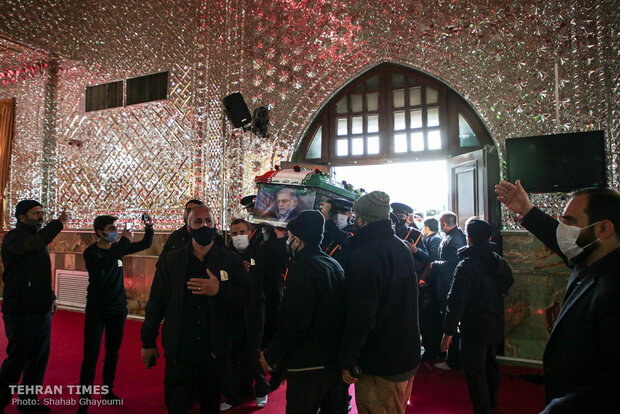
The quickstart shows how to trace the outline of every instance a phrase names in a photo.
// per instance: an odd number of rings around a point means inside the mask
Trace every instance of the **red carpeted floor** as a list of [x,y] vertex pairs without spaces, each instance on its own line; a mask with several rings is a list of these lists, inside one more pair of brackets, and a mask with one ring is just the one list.
[[[145,369],[141,362],[139,334],[141,322],[128,320],[122,345],[114,391],[125,400],[122,407],[91,407],[88,413],[165,413],[163,397],[163,362],[159,360],[158,365],[150,370]],[[78,383],[82,352],[83,313],[59,311],[53,318],[51,353],[44,385],[63,386],[63,394],[40,395],[45,403],[51,404],[53,413],[74,413],[77,409],[78,396],[70,394],[70,386]],[[440,370],[429,364],[424,364],[420,369],[414,382],[411,404],[406,413],[433,414],[472,413],[465,383],[461,372]],[[519,414],[538,413],[542,410],[544,398],[542,386],[522,379],[521,375],[540,374],[537,370],[513,367],[502,367],[502,378],[498,414]],[[268,406],[261,410],[261,414],[285,414],[285,385],[270,395]],[[226,412],[230,414],[245,414],[257,410],[252,401]],[[6,356],[6,339],[3,326],[0,322],[0,357],[3,361]],[[102,352],[97,371],[96,384],[101,384]],[[17,413],[15,406],[11,405],[6,409],[6,413]],[[352,413],[358,413],[353,403]]]

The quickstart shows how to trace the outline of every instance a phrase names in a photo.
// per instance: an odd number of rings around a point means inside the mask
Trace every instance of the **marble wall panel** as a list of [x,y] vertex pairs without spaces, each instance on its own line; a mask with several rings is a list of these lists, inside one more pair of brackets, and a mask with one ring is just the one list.
[[504,244],[504,256],[512,269],[515,281],[505,302],[505,352],[506,356],[535,360],[542,360],[543,350],[556,317],[559,312],[570,272],[559,257],[547,248],[529,232],[521,231],[510,231],[502,233]]

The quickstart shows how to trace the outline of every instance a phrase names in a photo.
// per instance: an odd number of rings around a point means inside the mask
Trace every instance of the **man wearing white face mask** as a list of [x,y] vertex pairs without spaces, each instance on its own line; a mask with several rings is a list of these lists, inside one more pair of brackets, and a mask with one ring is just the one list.
[[268,401],[269,384],[260,363],[260,347],[262,340],[265,317],[265,298],[263,290],[263,283],[265,268],[264,250],[261,246],[250,242],[251,234],[250,224],[242,219],[234,219],[230,226],[231,243],[227,247],[242,257],[244,266],[250,277],[251,288],[249,301],[243,311],[243,315],[239,315],[241,326],[235,323],[231,331],[233,335],[223,394],[227,400],[219,406],[221,410],[227,410],[241,403],[245,394],[251,395],[253,383],[256,396],[256,403],[258,407],[264,407]]
[[352,227],[350,221],[352,213],[352,202],[344,199],[331,199],[321,205],[321,213],[325,219],[325,228],[323,241],[320,248],[328,255],[332,257],[342,265],[348,246],[348,239],[353,236]]
[[569,201],[559,222],[532,205],[518,179],[515,185],[502,181],[495,189],[499,200],[514,212],[523,216],[522,225],[558,254],[574,269],[569,279],[563,303],[545,350],[543,361],[544,367],[545,394],[547,406],[543,413],[580,413],[584,412],[601,413],[616,412],[620,403],[620,295],[620,192],[604,188],[591,188],[577,191]]

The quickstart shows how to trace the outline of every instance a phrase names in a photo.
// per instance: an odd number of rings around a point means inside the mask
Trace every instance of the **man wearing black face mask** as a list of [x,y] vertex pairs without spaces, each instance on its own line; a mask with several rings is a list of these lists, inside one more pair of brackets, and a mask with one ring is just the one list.
[[167,409],[171,413],[188,413],[195,401],[199,401],[202,413],[219,413],[222,387],[226,357],[230,340],[227,315],[241,312],[247,300],[249,291],[249,280],[240,256],[215,243],[216,230],[211,210],[205,206],[197,206],[191,210],[188,219],[192,241],[185,249],[177,249],[162,257],[158,263],[146,309],[145,319],[141,331],[141,339],[143,343],[142,357],[147,369],[154,365],[159,355],[156,344],[160,324],[163,319],[162,338],[165,354],[164,396]]
[[196,199],[188,201],[185,205],[183,219],[185,224],[170,234],[164,245],[160,254],[160,257],[173,250],[184,247],[191,243],[190,229],[187,221],[191,209],[197,206],[204,206],[203,202]]
[[[49,356],[51,327],[51,316],[56,310],[55,295],[51,288],[51,263],[48,251],[46,246],[59,234],[69,218],[64,210],[59,217],[42,228],[44,217],[41,204],[33,200],[22,200],[16,205],[15,216],[18,220],[15,228],[3,236],[1,252],[4,269],[3,277],[4,285],[2,308],[5,330],[8,341],[7,356],[0,368],[0,412],[9,403],[11,395],[9,385],[16,385],[21,377],[21,384],[33,386],[42,384]],[[40,404],[37,395],[20,395],[18,405],[19,411],[38,412],[50,412],[49,407]]]
[[556,320],[544,353],[543,359],[546,406],[543,414],[562,413],[605,413],[616,412],[620,403],[620,354],[617,347],[620,342],[620,249],[620,192],[604,188],[591,188],[577,191],[569,201],[559,222],[532,205],[518,179],[515,185],[502,181],[495,189],[499,200],[514,212],[523,216],[522,224],[548,247],[560,255],[573,269],[569,279],[562,307]]
[[413,208],[405,204],[395,202],[390,205],[392,211],[399,219],[395,226],[395,232],[398,237],[404,241],[409,248],[413,256],[417,273],[421,274],[423,269],[429,262],[430,258],[424,238],[420,230],[414,227],[410,227],[407,223],[408,217],[413,214]]
[[286,360],[287,379],[287,413],[316,413],[320,408],[323,413],[346,414],[348,405],[347,386],[340,378],[337,361],[338,341],[345,318],[344,299],[344,271],[336,261],[321,251],[320,244],[323,235],[324,217],[317,211],[307,210],[302,212],[287,225],[289,234],[288,249],[293,258],[286,280],[286,289],[280,311],[280,322],[273,341],[263,353],[261,361],[265,370],[277,366]]

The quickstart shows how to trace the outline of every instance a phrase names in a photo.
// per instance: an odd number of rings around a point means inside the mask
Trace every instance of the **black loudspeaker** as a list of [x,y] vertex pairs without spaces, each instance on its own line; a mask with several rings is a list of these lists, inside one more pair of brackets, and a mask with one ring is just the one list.
[[239,128],[249,124],[253,119],[241,93],[239,91],[226,96],[223,100],[223,102],[228,118],[235,128]]

